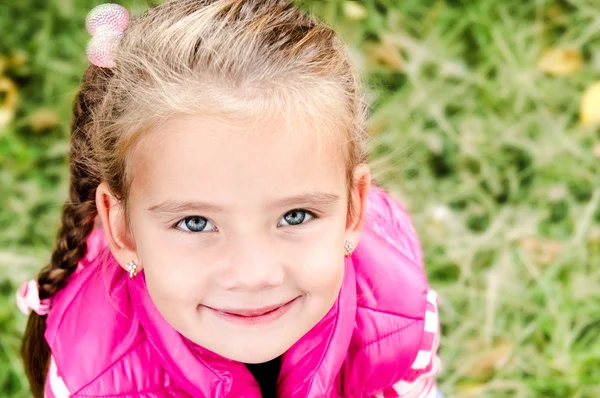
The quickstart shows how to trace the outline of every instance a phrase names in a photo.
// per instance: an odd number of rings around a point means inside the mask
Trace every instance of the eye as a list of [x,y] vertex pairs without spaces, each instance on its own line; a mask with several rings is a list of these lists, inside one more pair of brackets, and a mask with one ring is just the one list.
[[209,232],[214,230],[215,228],[214,224],[203,217],[197,216],[193,216],[191,217],[187,217],[181,220],[176,226],[181,228],[183,231],[190,232]]
[[311,219],[316,218],[315,214],[309,211],[301,209],[295,209],[288,212],[283,216],[281,220],[286,223],[283,224],[280,222],[279,226],[294,226],[302,224]]

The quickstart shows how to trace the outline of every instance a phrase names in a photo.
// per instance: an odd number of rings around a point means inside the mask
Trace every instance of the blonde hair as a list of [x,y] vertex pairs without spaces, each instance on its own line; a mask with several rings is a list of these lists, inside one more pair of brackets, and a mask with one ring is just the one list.
[[[262,118],[285,115],[285,121],[294,117],[312,125],[324,136],[328,134],[341,142],[347,171],[348,191],[352,189],[352,172],[355,166],[367,160],[366,145],[367,107],[358,73],[353,67],[344,45],[329,26],[302,12],[287,0],[171,0],[131,19],[115,53],[116,68],[104,69],[91,65],[86,72],[75,102],[72,122],[70,159],[71,175],[70,197],[63,210],[62,222],[50,263],[39,273],[40,298],[47,298],[63,287],[86,251],[86,240],[93,227],[96,214],[95,191],[100,181],[106,181],[113,195],[126,206],[132,174],[128,156],[142,135],[177,114],[234,115],[256,121]],[[34,396],[42,396],[50,351],[44,339],[45,318],[34,313],[30,317],[22,348],[26,370]]]

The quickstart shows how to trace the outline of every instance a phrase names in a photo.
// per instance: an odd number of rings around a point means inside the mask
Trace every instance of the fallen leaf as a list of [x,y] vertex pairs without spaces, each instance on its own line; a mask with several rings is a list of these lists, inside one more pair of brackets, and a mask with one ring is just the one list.
[[554,48],[545,52],[538,63],[538,68],[544,72],[553,75],[566,75],[575,72],[580,69],[583,63],[583,57],[580,50],[569,48]]
[[554,262],[561,253],[563,249],[563,243],[557,240],[547,239],[533,236],[534,237],[526,237],[520,240],[520,245],[529,257],[536,263],[540,265],[548,265]]
[[484,383],[470,382],[459,382],[456,387],[457,396],[466,398],[470,398],[481,397],[485,387]]
[[513,347],[511,343],[508,339],[504,338],[498,341],[490,348],[481,350],[469,364],[465,367],[464,372],[470,377],[483,380],[489,378],[493,373],[495,371],[505,365],[511,357]]
[[389,126],[389,120],[386,118],[381,117],[377,118],[373,117],[370,121],[368,127],[368,133],[370,136],[374,136],[378,135],[383,131]]
[[9,62],[12,66],[17,67],[19,67],[27,63],[29,58],[28,57],[27,53],[26,53],[22,51],[19,51],[15,53],[9,58]]
[[585,126],[598,123],[600,120],[600,82],[596,82],[587,88],[584,93],[581,100],[580,107],[580,124]]
[[11,80],[6,77],[0,77],[0,93],[5,97],[4,101],[0,105],[0,128],[6,127],[14,118],[17,99],[17,87]]
[[55,110],[42,108],[34,112],[29,118],[29,124],[32,130],[38,133],[51,128],[59,124],[60,122],[60,116]]
[[361,4],[355,1],[346,1],[344,4],[344,12],[347,17],[351,19],[358,20],[362,20],[366,18],[368,13],[366,8]]
[[402,58],[399,46],[392,40],[389,37],[383,36],[382,40],[375,44],[366,44],[365,49],[367,54],[370,59],[376,62],[400,71],[404,70],[404,59]]
[[6,58],[1,56],[0,57],[0,74],[1,76],[4,72],[6,68],[6,66],[8,62]]

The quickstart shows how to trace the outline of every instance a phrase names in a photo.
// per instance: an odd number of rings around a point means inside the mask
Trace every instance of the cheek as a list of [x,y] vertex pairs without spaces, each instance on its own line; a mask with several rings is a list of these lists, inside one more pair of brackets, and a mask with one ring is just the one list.
[[159,257],[154,257],[152,262],[146,263],[144,269],[144,274],[148,291],[151,298],[158,311],[169,324],[177,330],[181,332],[190,328],[199,302],[198,295],[197,283],[195,279],[189,277],[188,272],[183,272],[175,267],[170,268],[168,263],[162,262]]
[[159,245],[145,244],[138,247],[140,257],[149,293],[158,307],[165,307],[194,308],[200,301],[208,283],[209,277],[203,272],[204,268],[198,266],[198,261],[180,256],[174,256],[167,246]]
[[197,303],[197,291],[195,281],[190,278],[186,274],[175,269],[166,270],[170,267],[159,262],[155,263],[145,263],[144,268],[144,272],[147,286],[150,294],[157,307],[172,307],[177,306],[183,308]]
[[137,249],[137,253],[144,271],[148,289],[155,303],[167,305],[171,302],[181,305],[195,305],[198,301],[208,276],[203,274],[204,268],[198,266],[198,258],[177,247],[175,242],[182,239],[173,231],[166,232],[159,228],[146,218],[136,214],[134,225],[134,233]]
[[319,234],[306,245],[290,263],[294,280],[298,287],[307,294],[315,297],[319,296],[328,300],[333,296],[337,297],[343,277],[344,265],[345,209],[339,209],[337,214],[325,224]]
[[342,235],[337,239],[325,239],[305,252],[300,261],[292,263],[292,272],[294,280],[298,287],[303,291],[313,296],[323,296],[331,297],[331,295],[337,296],[343,276],[344,266],[344,259],[343,250],[335,243],[344,237]]

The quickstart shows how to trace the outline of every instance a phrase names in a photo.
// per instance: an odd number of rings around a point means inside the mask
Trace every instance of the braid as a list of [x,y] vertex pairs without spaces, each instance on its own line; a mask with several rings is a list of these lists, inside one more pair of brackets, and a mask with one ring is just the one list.
[[[100,180],[97,166],[91,144],[91,132],[90,125],[92,112],[101,99],[111,72],[90,66],[85,75],[83,83],[74,102],[73,117],[71,125],[70,164],[71,177],[69,197],[63,208],[61,224],[58,231],[56,243],[51,256],[50,263],[41,270],[38,277],[40,299],[51,297],[58,291],[65,286],[70,275],[76,270],[78,263],[85,255],[87,248],[87,238],[93,229],[97,210],[95,204],[95,192]],[[43,397],[45,381],[49,363],[50,351],[44,337],[45,329],[45,317],[32,312],[27,325],[21,350],[32,392],[35,397]]]

